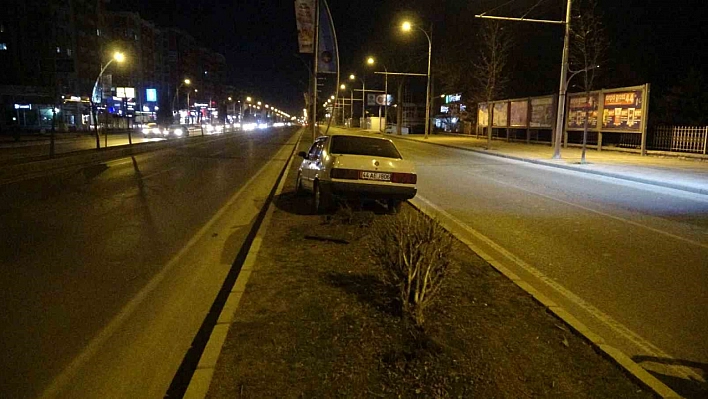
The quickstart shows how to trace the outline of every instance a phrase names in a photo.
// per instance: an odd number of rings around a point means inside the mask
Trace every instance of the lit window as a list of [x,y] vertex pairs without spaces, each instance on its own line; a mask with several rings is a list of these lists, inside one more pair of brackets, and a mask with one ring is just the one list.
[[101,32],[100,29],[97,29],[96,34],[97,32],[97,36],[101,36]]
[[5,29],[4,24],[0,24],[0,33],[4,33],[5,31]]
[[61,53],[61,49],[58,45],[56,48],[56,52],[59,53]]
[[71,57],[73,52],[72,53],[72,49],[67,49],[67,56],[70,57]]
[[7,50],[7,44],[5,43],[0,43],[0,51],[5,50]]

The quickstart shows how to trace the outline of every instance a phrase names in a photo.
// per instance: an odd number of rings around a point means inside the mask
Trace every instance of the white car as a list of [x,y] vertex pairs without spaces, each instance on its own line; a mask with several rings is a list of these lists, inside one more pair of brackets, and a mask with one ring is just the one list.
[[335,198],[348,199],[366,199],[386,201],[390,212],[399,212],[402,201],[413,198],[417,192],[417,175],[413,163],[403,158],[393,142],[387,138],[339,134],[318,137],[307,152],[301,151],[299,154],[303,159],[298,171],[296,189],[298,193],[309,192],[313,197],[313,210],[318,213],[324,212],[330,208]]

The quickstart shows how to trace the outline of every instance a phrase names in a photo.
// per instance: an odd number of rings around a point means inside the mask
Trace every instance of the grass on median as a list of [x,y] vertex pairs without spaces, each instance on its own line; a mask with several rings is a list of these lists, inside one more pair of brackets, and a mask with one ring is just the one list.
[[[326,218],[306,214],[309,207],[306,199],[294,196],[294,179],[289,179],[281,196],[276,199],[277,207],[258,256],[257,268],[252,274],[221,354],[208,398],[397,397],[511,398],[645,398],[654,396],[631,381],[622,370],[607,360],[515,285],[499,274],[464,245],[455,239],[451,253],[454,266],[438,294],[440,298],[425,312],[425,327],[422,331],[411,326],[402,315],[396,290],[383,282],[381,268],[374,263],[369,251],[372,219],[386,218],[384,209],[374,206],[363,212],[343,212]],[[411,208],[404,207],[402,215],[417,212]]]

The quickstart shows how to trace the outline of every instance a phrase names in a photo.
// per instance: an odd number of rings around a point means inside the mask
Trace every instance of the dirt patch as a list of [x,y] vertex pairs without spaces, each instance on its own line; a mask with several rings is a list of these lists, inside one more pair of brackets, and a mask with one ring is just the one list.
[[[394,290],[382,283],[380,270],[369,255],[367,243],[371,218],[384,218],[385,209],[377,204],[367,204],[353,215],[334,214],[327,217],[308,215],[308,199],[293,195],[295,173],[291,173],[283,193],[276,201],[276,208],[257,260],[257,269],[253,272],[222,351],[208,396],[212,398],[331,397],[577,398],[647,398],[655,396],[635,383],[618,367],[605,358],[524,292],[500,274],[460,242],[454,244],[455,269],[427,315],[425,331],[412,327],[401,315]],[[404,206],[403,212],[416,212]]]

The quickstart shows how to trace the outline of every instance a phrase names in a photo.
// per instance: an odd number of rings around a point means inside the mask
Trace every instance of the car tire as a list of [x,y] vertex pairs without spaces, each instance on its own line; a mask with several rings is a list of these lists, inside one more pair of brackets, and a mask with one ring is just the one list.
[[302,178],[301,173],[298,173],[296,181],[295,194],[297,196],[303,196],[305,192],[305,191],[302,185]]
[[388,200],[388,210],[390,214],[397,214],[401,212],[402,202],[403,201],[397,200]]
[[331,204],[331,195],[324,189],[320,185],[318,181],[315,181],[313,188],[313,212],[316,214],[323,214],[327,212],[330,208]]

